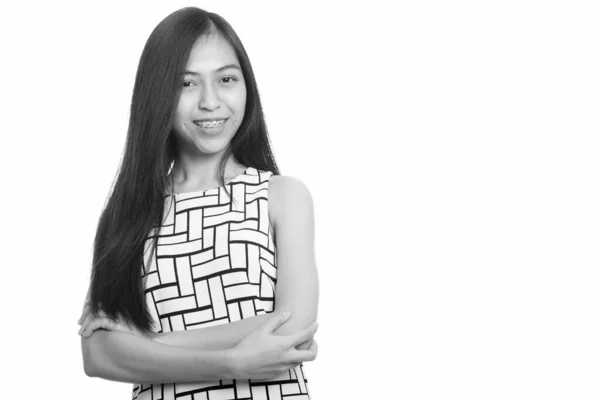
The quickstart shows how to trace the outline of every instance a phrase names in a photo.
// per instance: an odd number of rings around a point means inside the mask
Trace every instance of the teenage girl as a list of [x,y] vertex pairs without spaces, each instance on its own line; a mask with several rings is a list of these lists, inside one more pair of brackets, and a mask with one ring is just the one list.
[[140,59],[134,87],[126,146],[118,175],[97,226],[90,285],[79,323],[85,372],[88,376],[133,383],[133,399],[273,399],[289,395],[295,398],[310,398],[302,362],[315,360],[318,346],[313,337],[317,329],[318,281],[314,254],[314,215],[311,195],[305,185],[295,178],[280,175],[270,145],[259,96],[251,65],[242,43],[230,25],[219,15],[195,8],[185,8],[168,15],[151,33]]

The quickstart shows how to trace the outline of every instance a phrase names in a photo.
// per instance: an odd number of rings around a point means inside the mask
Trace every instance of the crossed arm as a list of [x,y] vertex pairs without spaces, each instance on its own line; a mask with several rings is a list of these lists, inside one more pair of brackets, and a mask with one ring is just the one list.
[[233,376],[232,354],[231,349],[221,350],[206,350],[173,346],[156,342],[150,339],[120,331],[97,330],[89,338],[82,337],[82,349],[85,371],[88,376],[129,383],[184,382],[229,378]]
[[[163,333],[147,338],[117,331],[96,330],[89,338],[82,338],[82,350],[86,374],[116,381],[141,383],[170,382],[189,382],[237,377],[232,369],[236,363],[236,354],[234,350],[240,341],[266,322],[273,314],[263,314],[231,323],[200,329]],[[312,200],[307,188],[301,182],[289,177],[272,176],[269,191],[269,215],[274,227],[277,250],[277,276],[275,312],[290,311],[291,317],[272,332],[276,335],[287,335],[304,329],[317,319],[318,295],[318,281],[314,253],[314,218]],[[312,338],[297,346],[298,351],[311,348]]]

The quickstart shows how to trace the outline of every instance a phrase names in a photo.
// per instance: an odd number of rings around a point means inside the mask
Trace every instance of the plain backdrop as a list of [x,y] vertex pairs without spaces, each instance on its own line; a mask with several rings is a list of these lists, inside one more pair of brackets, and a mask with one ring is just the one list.
[[132,385],[89,378],[84,374],[77,322],[88,283],[95,226],[118,166],[125,139],[131,94],[139,56],[150,32],[164,17],[183,6],[196,5],[224,16],[239,34],[249,54],[256,75],[275,155],[283,174],[297,177],[308,185],[315,205],[316,253],[320,284],[318,359],[304,366],[313,400],[362,399],[599,399],[599,359],[600,123],[600,14],[596,1],[501,1],[337,2],[221,1],[22,2],[18,5],[3,4],[0,9],[2,150],[2,281],[1,285],[3,398],[128,399]]

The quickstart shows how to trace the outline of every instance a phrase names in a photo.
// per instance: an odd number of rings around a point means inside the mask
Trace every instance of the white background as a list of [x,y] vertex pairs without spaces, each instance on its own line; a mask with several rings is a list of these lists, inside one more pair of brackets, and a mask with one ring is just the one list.
[[89,378],[84,374],[77,323],[89,279],[93,234],[123,149],[134,77],[144,43],[157,22],[180,7],[194,5],[219,13],[236,29],[251,57],[280,171],[305,181],[315,202],[317,260],[320,282],[318,358],[304,367],[313,399],[598,399],[600,366],[599,324],[600,158],[600,13],[594,1],[450,1],[386,2],[236,2],[223,0],[198,2],[34,2],[0,9],[2,146],[2,322],[3,398],[129,399],[132,385]]

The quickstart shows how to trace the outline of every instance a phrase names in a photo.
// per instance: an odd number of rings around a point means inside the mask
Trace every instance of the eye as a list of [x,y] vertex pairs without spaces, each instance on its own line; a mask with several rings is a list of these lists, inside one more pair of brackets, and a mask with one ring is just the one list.
[[231,76],[227,76],[222,78],[222,81],[224,81],[224,83],[232,83],[238,80],[235,77]]
[[189,87],[195,84],[194,83],[193,81],[184,81],[182,85],[184,87]]

